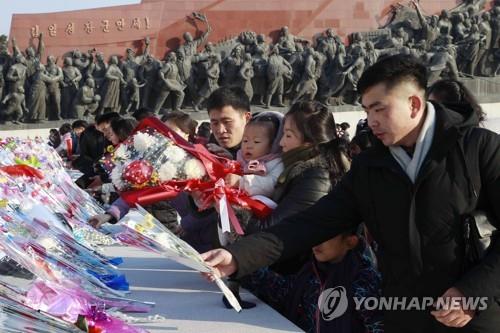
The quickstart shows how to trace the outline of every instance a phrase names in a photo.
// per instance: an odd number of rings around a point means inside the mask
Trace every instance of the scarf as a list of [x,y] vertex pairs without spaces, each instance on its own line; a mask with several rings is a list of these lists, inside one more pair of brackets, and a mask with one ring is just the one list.
[[291,171],[295,166],[299,162],[308,160],[314,157],[318,154],[315,149],[311,146],[300,146],[282,154],[282,161],[284,166],[284,170],[278,179],[278,184],[284,184],[288,179]]
[[265,165],[266,163],[279,157],[281,154],[273,154],[273,153],[265,155],[255,160],[244,161],[242,154],[240,149],[237,154],[237,160],[240,164],[242,168],[244,174],[253,174],[261,176],[267,175],[267,169]]
[[390,146],[389,149],[391,154],[403,169],[413,183],[415,183],[417,176],[425,158],[429,151],[432,144],[435,130],[436,118],[436,114],[434,106],[431,103],[427,102],[427,114],[421,130],[417,139],[414,153],[411,158],[406,151],[401,146]]

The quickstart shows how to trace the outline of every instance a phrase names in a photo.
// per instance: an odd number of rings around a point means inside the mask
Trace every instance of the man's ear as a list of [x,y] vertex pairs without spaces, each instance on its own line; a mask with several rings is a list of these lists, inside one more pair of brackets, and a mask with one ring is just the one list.
[[359,243],[359,237],[356,235],[351,235],[346,239],[346,243],[349,249],[350,250],[356,248]]
[[423,97],[416,94],[415,94],[411,96],[410,95],[409,100],[411,112],[411,118],[416,118],[419,113],[424,111],[425,107],[425,101]]
[[248,123],[252,116],[250,112],[245,112],[244,114],[245,122]]

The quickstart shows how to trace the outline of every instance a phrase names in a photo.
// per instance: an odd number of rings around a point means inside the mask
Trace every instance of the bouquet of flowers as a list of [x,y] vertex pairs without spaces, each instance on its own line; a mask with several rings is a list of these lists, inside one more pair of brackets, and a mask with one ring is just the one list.
[[[113,168],[110,175],[114,186],[120,191],[124,191],[155,186],[174,180],[200,180],[207,175],[204,165],[199,160],[188,154],[182,149],[175,145],[173,141],[162,135],[156,130],[152,128],[147,128],[137,132],[123,143],[114,151],[112,160]],[[104,163],[111,162],[107,159]]]
[[27,332],[52,333],[81,333],[82,331],[75,326],[71,324],[31,308],[6,296],[0,291],[0,331],[5,332]]
[[237,189],[226,187],[223,180],[228,173],[241,174],[241,168],[238,162],[214,156],[204,146],[189,143],[156,118],[146,118],[137,127],[131,137],[118,146],[113,153],[107,154],[102,163],[105,170],[107,170],[114,185],[120,192],[121,197],[132,207],[136,204],[145,205],[159,201],[171,199],[181,192],[199,191],[202,195],[202,210],[214,204],[220,209],[223,231],[230,231],[231,224],[238,234],[244,234],[230,205],[232,205],[251,210],[256,216],[263,217],[270,213],[271,209],[263,203],[252,198]]
[[[115,243],[112,239],[89,226],[85,222],[89,217],[104,212],[101,206],[87,193],[76,186],[63,169],[39,169],[26,165],[9,165],[7,160],[0,160],[0,164],[8,164],[0,167],[0,202],[2,207],[10,211],[19,210],[32,217],[42,213],[46,217],[60,226],[62,222],[66,226],[62,229],[71,233],[80,241],[92,247],[103,245],[109,245]],[[0,154],[6,151],[0,147]]]
[[[209,273],[213,273],[213,269],[204,262],[199,253],[188,244],[176,236],[138,204],[137,209],[131,211],[121,219],[119,224],[103,226],[107,229],[118,239],[123,243],[160,254],[181,264],[201,272]],[[220,279],[216,278],[217,284],[236,311],[241,311],[241,307],[237,300],[232,293]]]

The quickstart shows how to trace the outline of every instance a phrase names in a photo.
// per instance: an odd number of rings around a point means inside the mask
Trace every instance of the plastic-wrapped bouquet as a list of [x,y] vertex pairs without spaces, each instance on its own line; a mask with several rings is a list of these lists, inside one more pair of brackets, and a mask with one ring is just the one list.
[[250,210],[257,216],[263,217],[270,213],[271,209],[263,203],[249,197],[246,193],[225,185],[223,180],[228,173],[241,174],[241,168],[238,162],[218,157],[212,154],[204,146],[189,143],[156,118],[146,118],[137,127],[131,137],[118,146],[113,153],[106,156],[103,161],[103,167],[109,172],[112,182],[120,192],[120,196],[132,207],[136,204],[147,205],[158,201],[171,199],[181,192],[198,191],[201,195],[201,210],[215,204],[220,210],[223,232],[230,231],[231,227],[239,234],[243,234],[243,230],[239,224],[232,208],[234,206]]
[[173,181],[202,180],[207,174],[206,170],[203,163],[180,147],[171,139],[154,128],[148,127],[138,131],[124,142],[111,154],[106,157],[104,161],[104,165],[107,170],[111,170],[110,177],[116,189],[123,192],[125,191],[157,186]]
[[[187,243],[176,236],[138,204],[137,209],[132,210],[125,216],[121,219],[119,224],[103,226],[123,243],[160,254],[181,264],[201,272],[209,273],[213,273],[212,268],[205,263],[200,254]],[[216,278],[217,284],[236,311],[241,311],[241,306],[237,300],[221,279]]]

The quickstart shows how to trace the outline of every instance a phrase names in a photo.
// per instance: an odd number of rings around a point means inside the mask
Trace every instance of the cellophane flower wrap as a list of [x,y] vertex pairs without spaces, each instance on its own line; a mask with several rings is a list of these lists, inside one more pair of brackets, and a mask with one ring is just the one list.
[[202,210],[215,204],[219,209],[223,231],[230,231],[231,227],[239,234],[243,234],[243,230],[239,224],[231,206],[237,206],[241,208],[251,210],[256,216],[261,217],[267,216],[271,212],[270,208],[263,203],[251,198],[245,193],[237,189],[225,185],[224,179],[229,173],[241,174],[241,167],[238,162],[213,155],[204,146],[190,143],[181,137],[156,118],[146,118],[137,127],[129,138],[116,147],[114,151],[106,155],[102,162],[103,167],[109,174],[111,180],[123,199],[133,208],[136,204],[147,205],[163,200],[171,199],[181,192],[198,191],[201,195]]

